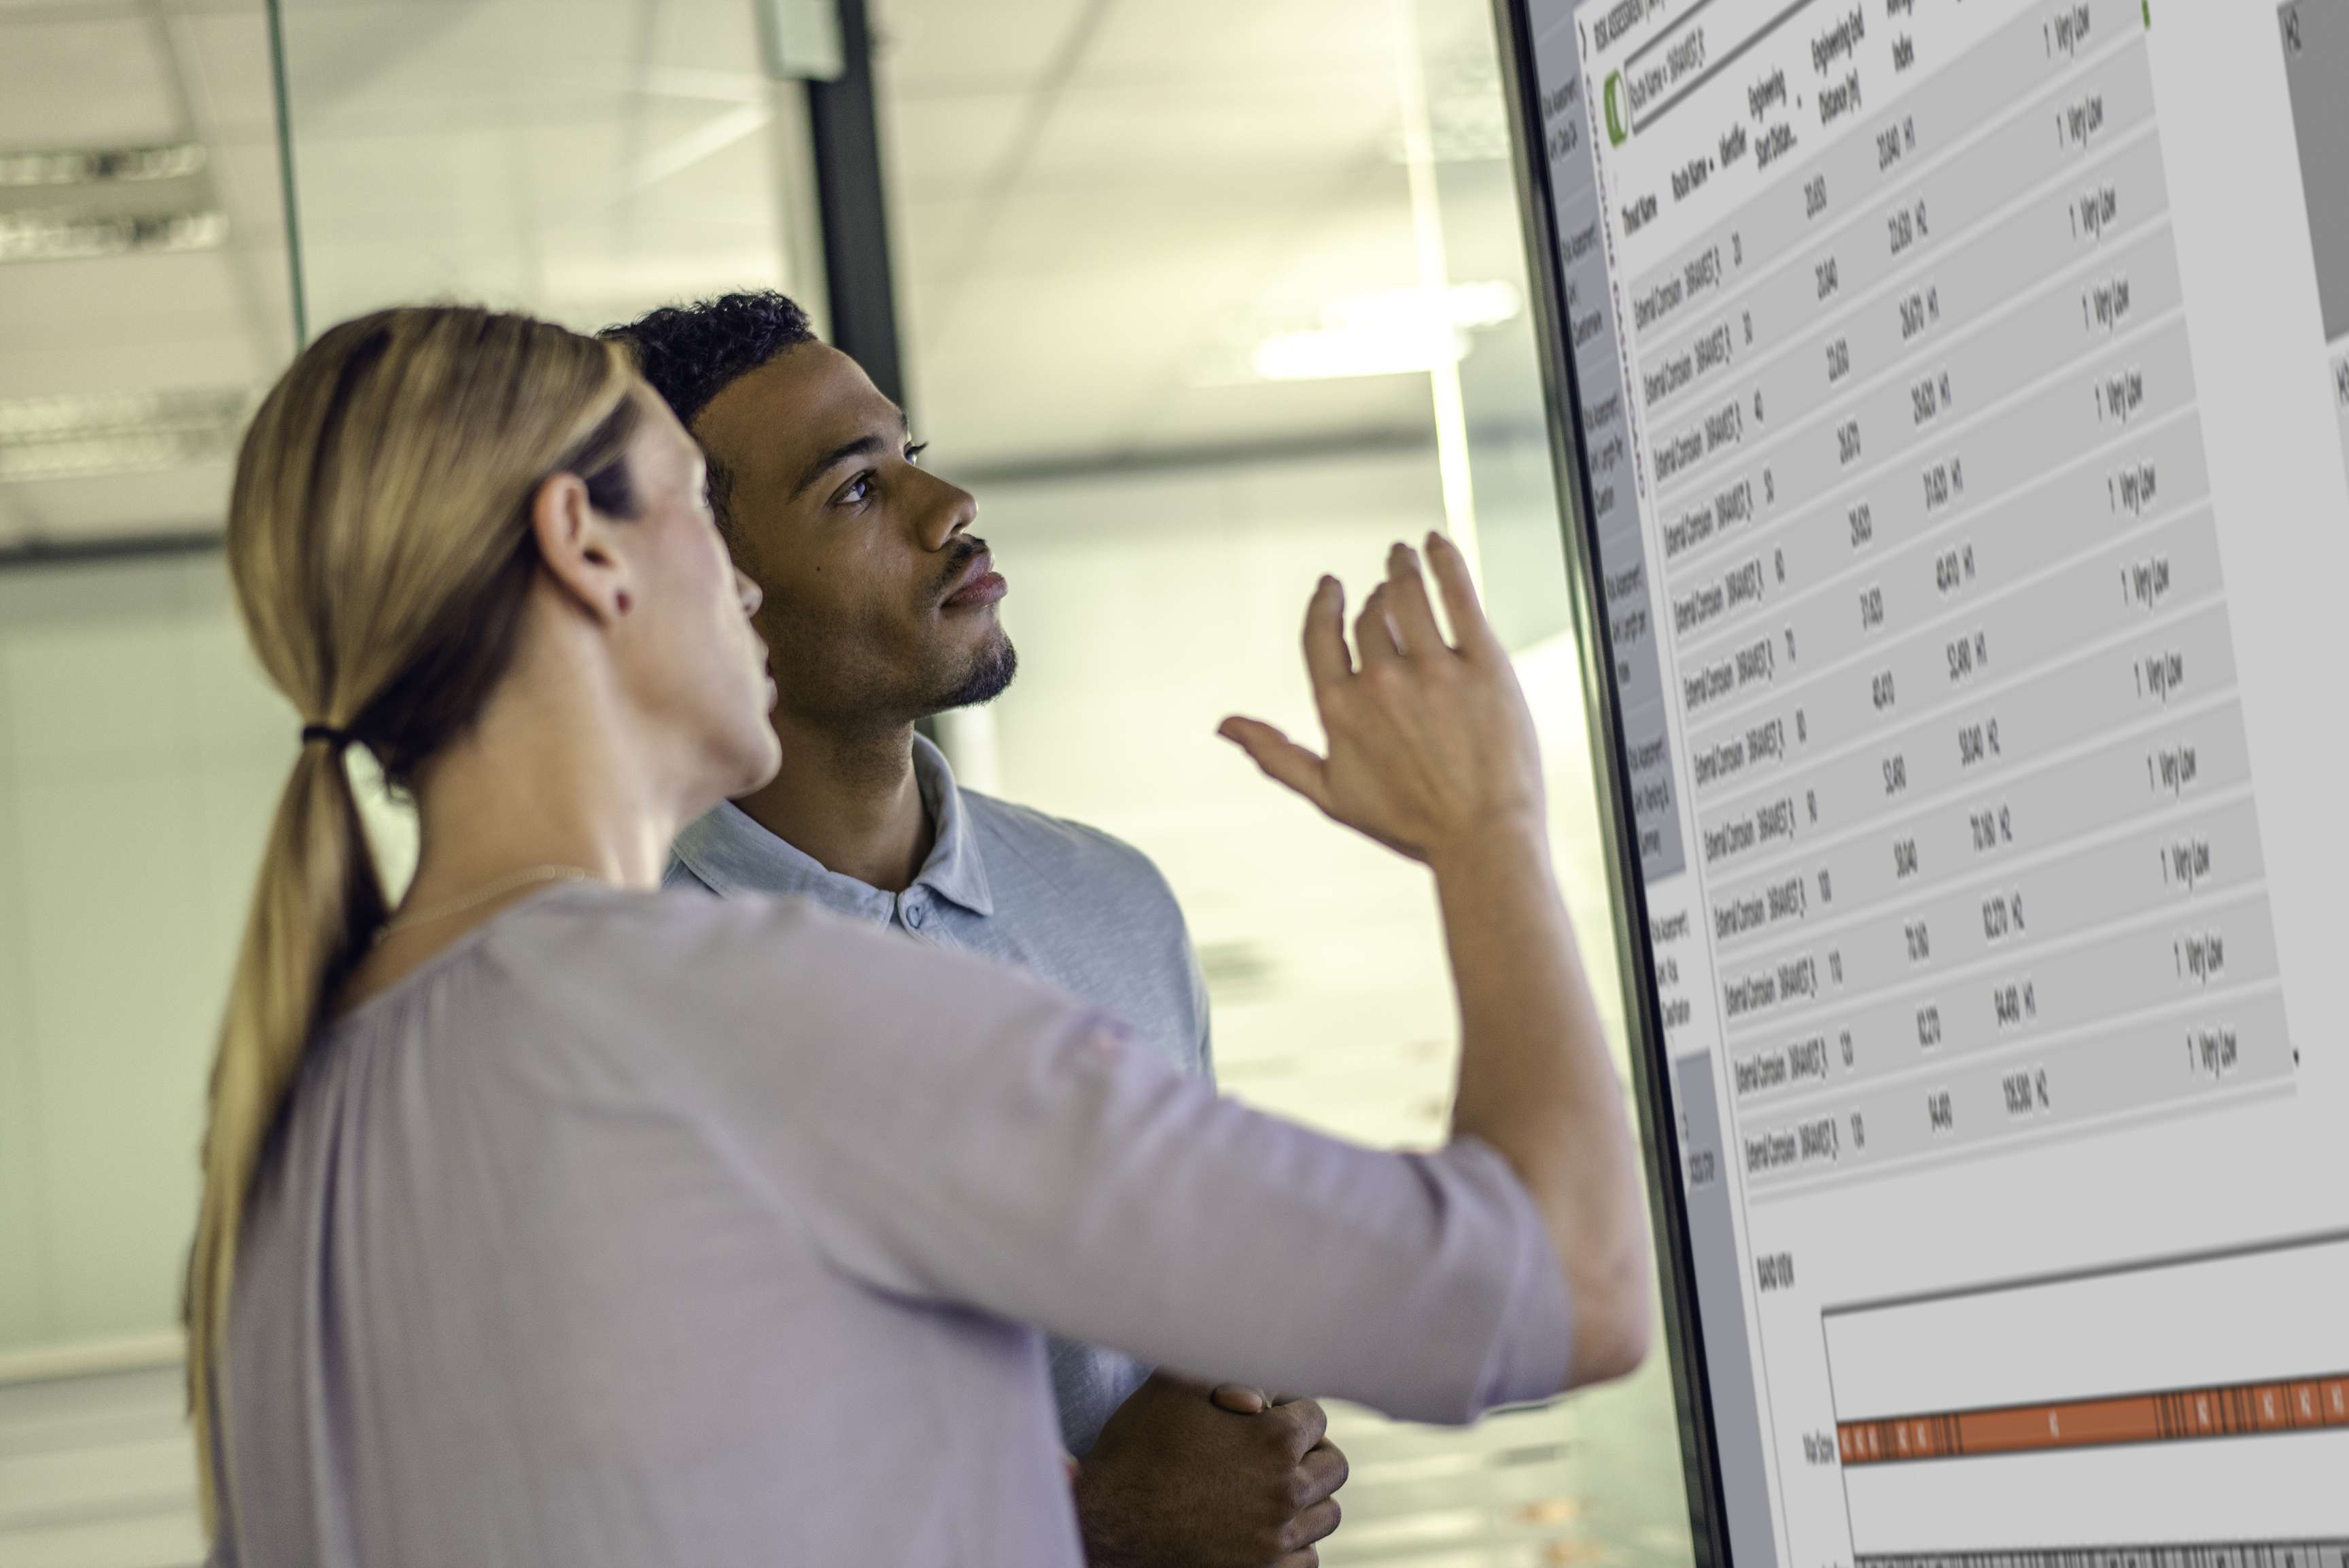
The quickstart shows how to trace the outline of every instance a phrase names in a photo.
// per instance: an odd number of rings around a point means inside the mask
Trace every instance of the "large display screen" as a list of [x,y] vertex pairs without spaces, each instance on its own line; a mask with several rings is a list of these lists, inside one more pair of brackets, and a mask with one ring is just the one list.
[[1601,677],[1648,1081],[1703,1481],[1702,1537],[1743,1568],[2344,1568],[2349,1563],[2349,0],[1504,0],[1544,284],[1552,388]]

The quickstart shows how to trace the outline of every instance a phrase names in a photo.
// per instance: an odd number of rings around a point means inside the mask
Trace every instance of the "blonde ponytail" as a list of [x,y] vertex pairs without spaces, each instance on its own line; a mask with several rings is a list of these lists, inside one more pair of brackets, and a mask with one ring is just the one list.
[[558,471],[580,474],[601,511],[633,511],[625,462],[637,386],[620,350],[543,322],[458,305],[385,311],[335,326],[303,353],[264,401],[241,450],[228,526],[228,558],[242,615],[260,664],[298,711],[304,744],[278,802],[236,961],[211,1082],[201,1204],[187,1279],[188,1387],[207,1531],[217,1532],[225,1512],[224,1351],[243,1206],[322,1015],[387,918],[386,901],[346,768],[345,743],[367,745],[394,786],[411,784],[417,769],[476,717],[510,661],[536,562],[528,511],[540,484]]
[[202,1151],[202,1193],[187,1296],[189,1397],[199,1431],[199,1460],[208,1525],[216,1519],[216,1418],[212,1366],[227,1315],[243,1196],[250,1186],[265,1130],[286,1095],[326,993],[385,918],[385,901],[339,749],[316,741],[305,743],[279,799],[242,941],[211,1084],[211,1115]]

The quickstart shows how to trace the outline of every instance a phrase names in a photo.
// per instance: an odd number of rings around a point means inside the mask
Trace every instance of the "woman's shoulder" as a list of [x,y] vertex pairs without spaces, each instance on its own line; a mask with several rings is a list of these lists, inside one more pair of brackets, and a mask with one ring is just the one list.
[[636,890],[597,882],[560,887],[504,912],[483,944],[484,956],[499,969],[520,979],[557,979],[564,988],[590,994],[616,987],[657,994],[725,990],[730,978],[746,983],[757,976],[839,961],[866,945],[869,934],[801,898],[752,896],[720,899],[686,889]]
[[646,891],[580,883],[552,891],[506,913],[485,944],[485,955],[508,975],[540,992],[551,991],[585,1014],[621,1017],[648,1006],[676,1009],[714,1021],[749,1010],[771,1024],[774,1007],[786,1002],[804,1016],[845,1008],[881,1013],[884,1001],[918,995],[1058,995],[1040,982],[1006,967],[848,919],[801,897],[741,894],[719,898],[686,888]]
[[718,898],[688,891],[638,892],[579,886],[543,895],[502,922],[483,950],[502,984],[576,1048],[605,1060],[649,1089],[730,1085],[719,1099],[746,1094],[785,1064],[802,1089],[831,1092],[841,1106],[860,1104],[885,1082],[902,1093],[905,1071],[949,1078],[966,1059],[986,1057],[1007,1038],[1050,1037],[1090,1011],[1062,993],[1019,971],[835,915],[805,900],[743,895]]
[[628,953],[684,950],[761,933],[770,937],[796,930],[824,913],[805,900],[790,897],[744,897],[722,900],[687,887],[635,889],[597,882],[579,882],[557,886],[502,912],[492,944],[506,952],[538,942],[557,941],[571,949],[607,942]]
[[632,971],[709,963],[729,965],[754,953],[769,960],[802,954],[813,962],[859,961],[898,967],[974,966],[994,974],[1001,967],[948,948],[912,940],[894,929],[843,915],[802,895],[730,892],[719,897],[695,884],[637,891],[594,882],[560,886],[502,913],[489,944],[503,956],[539,952],[575,964],[594,954]]

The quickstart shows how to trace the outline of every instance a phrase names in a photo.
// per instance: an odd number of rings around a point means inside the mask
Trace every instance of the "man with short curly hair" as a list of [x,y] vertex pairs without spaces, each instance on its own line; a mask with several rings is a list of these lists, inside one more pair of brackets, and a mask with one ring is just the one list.
[[[769,646],[783,764],[773,783],[691,825],[678,840],[669,882],[719,893],[802,894],[848,916],[1027,968],[1124,1020],[1135,1042],[1200,1075],[1211,1072],[1207,1005],[1181,913],[1163,877],[1140,852],[1096,830],[962,789],[917,721],[1000,695],[1018,665],[996,607],[1009,588],[979,537],[973,497],[921,467],[903,414],[848,356],[817,340],[803,310],[780,294],[755,291],[658,310],[611,332],[705,449],[712,511],[737,564],[764,593],[754,624]],[[1082,1537],[1092,1563],[1245,1568],[1313,1562],[1313,1542],[1333,1528],[1345,1467],[1312,1400],[1268,1401],[1258,1390],[1206,1387],[1157,1374],[1109,1349],[1052,1339],[1047,1353]]]

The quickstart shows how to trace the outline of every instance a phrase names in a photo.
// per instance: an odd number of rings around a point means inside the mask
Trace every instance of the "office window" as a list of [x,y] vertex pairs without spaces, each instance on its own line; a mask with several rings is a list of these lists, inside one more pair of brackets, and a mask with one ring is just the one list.
[[[1278,791],[1212,731],[1233,710],[1316,732],[1297,648],[1298,615],[1318,573],[1337,570],[1360,601],[1391,541],[1445,526],[1474,543],[1492,607],[1541,723],[1558,863],[1594,980],[1612,1007],[1619,995],[1510,163],[1489,15],[1480,0],[1019,5],[1018,26],[941,0],[887,0],[877,10],[913,413],[936,469],[970,487],[1012,590],[1003,614],[1022,655],[1020,678],[999,703],[940,726],[967,782],[1112,830],[1152,854],[1182,899],[1209,979],[1221,1080],[1236,1096],[1349,1136],[1423,1146],[1443,1137],[1456,1030],[1426,876]],[[1669,1377],[1661,1353],[1630,1382],[1458,1433],[1338,1410],[1332,1431],[1354,1460],[1343,1527],[1322,1551],[1330,1564],[1682,1563],[1691,1553]]]

